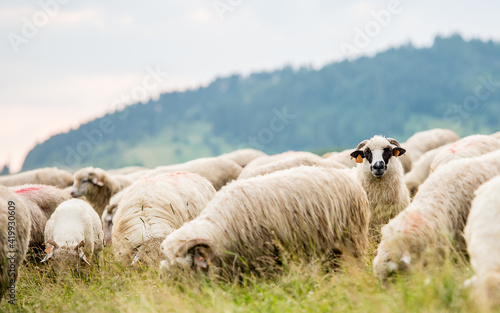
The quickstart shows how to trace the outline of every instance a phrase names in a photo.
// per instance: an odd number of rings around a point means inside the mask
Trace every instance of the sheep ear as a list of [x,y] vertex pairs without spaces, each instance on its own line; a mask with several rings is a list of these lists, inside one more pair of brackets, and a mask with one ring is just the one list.
[[349,155],[353,158],[357,160],[355,161],[358,163],[363,163],[364,153],[364,152],[360,150],[357,150],[353,152]]
[[394,149],[393,147],[393,153],[394,157],[399,157],[397,156],[404,155],[406,152],[407,151],[403,148],[399,147],[395,147]]
[[78,248],[79,256],[84,262],[90,266],[91,266],[90,262],[88,261],[87,257],[86,257],[82,247],[80,247]]
[[96,177],[93,177],[92,179],[92,183],[97,186],[101,187],[104,186],[103,182]]
[[206,245],[198,245],[196,246],[190,250],[190,254],[192,255],[193,263],[196,268],[201,270],[203,271],[207,271],[212,263],[213,255],[212,251],[210,247]]
[[211,247],[211,243],[207,240],[198,238],[196,239],[192,239],[185,242],[181,245],[179,247],[175,252],[175,257],[184,257],[188,253],[194,248],[199,245],[203,245],[209,247]]
[[386,138],[389,142],[391,144],[397,147],[401,147],[400,143],[395,139],[391,138]]

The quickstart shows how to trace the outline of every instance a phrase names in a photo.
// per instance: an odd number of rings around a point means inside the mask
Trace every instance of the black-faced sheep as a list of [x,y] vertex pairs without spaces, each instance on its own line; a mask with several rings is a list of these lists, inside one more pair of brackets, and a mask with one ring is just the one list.
[[404,178],[403,169],[398,157],[404,155],[405,151],[395,139],[378,136],[374,136],[372,139],[361,142],[351,155],[359,164],[356,170],[356,177],[366,191],[370,205],[371,218],[370,225],[371,236],[378,242],[380,235],[380,227],[388,222],[390,218],[395,216],[409,205],[410,201],[409,193],[404,182]]
[[161,247],[164,257],[160,267],[165,270],[177,267],[207,271],[212,263],[217,270],[222,270],[230,275],[246,270],[263,274],[281,261],[282,252],[291,253],[297,256],[309,259],[317,257],[331,261],[339,255],[361,257],[366,249],[369,218],[370,213],[366,193],[360,184],[340,169],[301,166],[295,168],[233,182],[218,192],[201,215],[167,236]]
[[120,202],[114,220],[113,233],[112,231],[113,252],[117,260],[126,265],[134,264],[140,260],[142,264],[151,266],[159,262],[159,251],[160,245],[167,235],[185,223],[197,217],[214,195],[216,191],[208,180],[197,174],[180,172],[176,173],[161,174],[151,178],[144,178],[131,185]]

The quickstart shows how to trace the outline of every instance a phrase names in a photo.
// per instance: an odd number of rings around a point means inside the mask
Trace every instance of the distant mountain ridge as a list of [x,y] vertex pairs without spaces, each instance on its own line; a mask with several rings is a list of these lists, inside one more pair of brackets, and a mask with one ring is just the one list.
[[381,134],[404,140],[414,132],[434,127],[450,128],[462,135],[497,132],[500,126],[500,44],[491,41],[485,42],[478,40],[464,41],[461,36],[455,35],[447,38],[437,37],[432,47],[420,49],[407,45],[382,52],[373,57],[362,57],[356,60],[331,63],[318,70],[306,67],[294,70],[290,66],[270,72],[253,73],[247,77],[236,75],[216,79],[206,87],[187,91],[162,94],[158,100],[142,104],[135,104],[82,125],[77,129],[56,135],[37,145],[29,152],[23,165],[23,170],[47,166],[76,168],[91,165],[106,168],[113,168],[131,165],[153,166],[185,161],[199,157],[216,155],[243,147],[253,147],[269,153],[276,153],[288,150],[304,150],[316,152],[355,146],[358,142],[375,134]]

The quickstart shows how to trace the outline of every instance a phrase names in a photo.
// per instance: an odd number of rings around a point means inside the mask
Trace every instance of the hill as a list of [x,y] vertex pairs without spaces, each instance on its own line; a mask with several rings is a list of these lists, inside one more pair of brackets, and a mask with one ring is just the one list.
[[465,41],[459,34],[447,38],[437,37],[432,47],[418,49],[410,45],[390,49],[374,56],[332,63],[318,69],[307,67],[295,69],[288,67],[269,72],[254,73],[246,77],[235,75],[216,79],[206,87],[188,91],[163,94],[157,101],[151,101],[146,104],[136,104],[94,120],[66,133],[58,134],[35,146],[28,154],[23,165],[23,171],[44,166],[79,167],[90,165],[106,168],[114,168],[129,165],[153,166],[184,161],[199,157],[216,155],[243,147],[253,147],[269,153],[276,153],[288,150],[304,150],[320,152],[354,146],[360,141],[375,134],[383,134],[403,141],[414,132],[434,127],[451,128],[463,136],[474,133],[490,133],[499,130],[500,120],[500,47],[498,43],[475,40]]

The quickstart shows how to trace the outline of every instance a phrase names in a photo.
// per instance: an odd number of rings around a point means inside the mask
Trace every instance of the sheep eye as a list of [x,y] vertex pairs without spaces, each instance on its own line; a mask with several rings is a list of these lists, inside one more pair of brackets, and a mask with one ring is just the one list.
[[84,183],[88,182],[88,179],[82,179],[82,183]]

